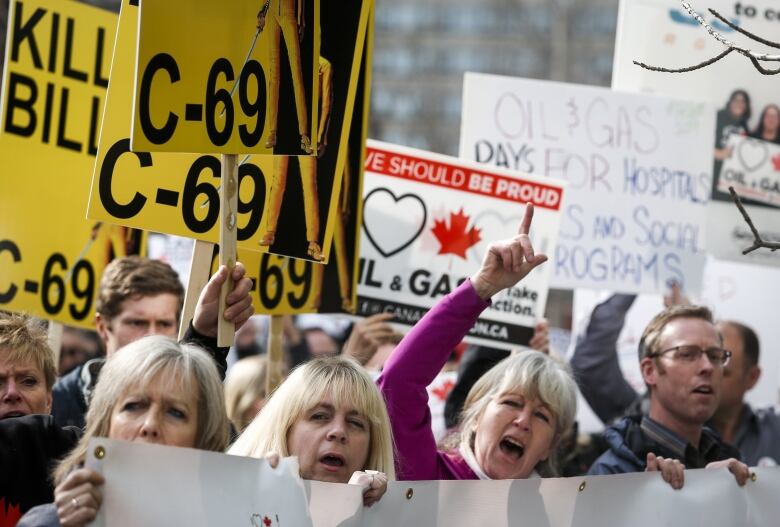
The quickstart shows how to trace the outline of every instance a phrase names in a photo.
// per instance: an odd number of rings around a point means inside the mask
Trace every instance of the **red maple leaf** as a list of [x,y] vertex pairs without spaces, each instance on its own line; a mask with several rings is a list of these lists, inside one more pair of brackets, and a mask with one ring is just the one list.
[[454,254],[466,260],[466,251],[481,240],[480,233],[481,229],[478,229],[473,226],[467,230],[467,228],[470,217],[463,213],[462,207],[458,213],[450,213],[449,227],[447,224],[446,218],[441,220],[434,220],[434,226],[431,230],[441,245],[438,254]]
[[0,527],[12,527],[16,525],[23,515],[20,512],[20,505],[13,506],[9,501],[7,509],[4,498],[0,497]]
[[442,386],[435,388],[431,390],[432,392],[439,400],[444,401],[447,397],[450,392],[453,388],[455,384],[452,380],[446,380]]
[[266,527],[270,527],[272,523],[272,521],[269,517],[265,516],[263,519],[263,522]]
[[774,168],[775,171],[780,171],[780,153],[779,153],[772,157],[772,161]]

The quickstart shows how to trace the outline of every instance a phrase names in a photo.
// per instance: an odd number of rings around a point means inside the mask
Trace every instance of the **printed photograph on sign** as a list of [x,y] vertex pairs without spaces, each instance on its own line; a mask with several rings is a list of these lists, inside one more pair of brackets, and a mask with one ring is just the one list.
[[726,148],[730,155],[724,160],[718,183],[717,191],[728,192],[729,187],[733,187],[742,198],[780,207],[780,144],[758,139],[736,135],[730,135]]
[[702,271],[705,262],[706,208],[711,192],[712,138],[714,131],[714,113],[711,105],[655,96],[628,94],[595,87],[471,73],[465,75],[459,156],[474,161],[547,177],[547,181],[568,181],[566,200],[562,210],[560,239],[551,260],[553,287],[607,289],[623,292],[661,292],[674,280],[690,293],[700,292]]
[[240,154],[251,153],[313,157],[318,151],[318,61],[320,45],[320,0],[270,0],[264,3],[252,3],[241,0],[168,2],[163,0],[149,0],[141,3],[133,110],[132,146],[134,151],[156,151]]
[[[331,55],[331,61],[323,61],[322,78],[329,90],[322,105],[328,118],[320,122],[319,157],[286,158],[246,154],[239,157],[238,248],[262,252],[270,250],[276,254],[315,261],[327,261],[330,250],[338,189],[347,153],[345,147],[351,114],[363,48],[362,35],[366,27],[368,3],[353,3],[354,10],[345,8],[323,18],[324,49]],[[127,0],[122,5],[108,93],[89,204],[89,218],[158,232],[218,242],[220,159],[218,155],[130,151],[130,135],[134,60],[138,23],[137,7]]]
[[41,318],[83,328],[94,328],[94,302],[100,277],[106,264],[113,258],[144,252],[144,234],[135,230],[85,218],[91,173],[97,149],[99,126],[104,104],[117,18],[113,13],[77,2],[53,3],[39,0],[15,0],[10,2],[0,115],[0,147],[4,173],[0,185],[0,309],[29,313]]
[[[356,99],[350,127],[349,146],[334,221],[332,255],[328,264],[321,264],[251,251],[239,250],[238,259],[247,267],[247,275],[253,282],[252,293],[253,303],[256,313],[281,314],[322,313],[353,313],[355,309],[356,288],[360,239],[359,233],[362,204],[363,159],[367,130],[367,115],[370,91],[370,59],[371,37],[367,35]],[[217,268],[216,257],[213,263],[213,271]]]
[[[443,296],[449,293],[478,269],[490,242],[515,236],[527,202],[535,205],[534,223],[530,236],[537,252],[553,255],[556,247],[565,183],[501,169],[483,166],[451,157],[370,140],[366,150],[363,212],[358,291],[357,314],[364,317],[383,312],[394,314],[393,323],[411,327]],[[551,267],[549,263],[538,268],[520,284],[499,293],[469,334],[467,341],[505,349],[527,344],[532,335],[535,322],[544,315]]]
[[[707,212],[706,250],[718,259],[775,266],[780,265],[780,253],[759,249],[743,256],[742,251],[752,245],[754,238],[728,191],[728,185],[741,186],[740,196],[754,224],[765,240],[780,241],[780,226],[776,204],[764,199],[772,195],[774,177],[761,175],[754,180],[740,166],[766,165],[760,158],[762,149],[755,140],[731,148],[728,143],[732,137],[747,137],[776,145],[780,142],[780,102],[776,75],[763,75],[756,70],[748,58],[736,53],[696,71],[674,74],[647,70],[635,65],[633,61],[666,68],[690,67],[717,56],[725,50],[686,10],[678,0],[634,0],[620,2],[613,70],[612,87],[619,90],[651,93],[708,102],[716,106],[716,128],[710,147],[713,153],[713,190]],[[777,41],[776,1],[762,0],[746,3],[723,0],[710,0],[705,4],[693,4],[705,21],[724,38],[763,51],[772,51],[739,34],[708,10],[713,9],[733,24],[754,34]],[[741,183],[738,174],[724,172],[727,168],[743,173],[748,184]]]

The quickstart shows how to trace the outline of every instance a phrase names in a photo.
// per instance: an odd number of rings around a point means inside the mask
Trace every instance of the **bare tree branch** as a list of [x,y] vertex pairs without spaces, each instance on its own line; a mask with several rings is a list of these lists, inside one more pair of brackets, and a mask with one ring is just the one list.
[[754,34],[736,25],[722,15],[717,11],[711,8],[710,7],[709,12],[718,19],[732,29],[760,43],[773,48],[780,48],[780,43],[768,40]]
[[729,191],[731,194],[734,201],[754,236],[754,244],[743,250],[741,254],[745,255],[759,248],[767,248],[773,251],[780,249],[780,242],[774,242],[764,241],[752,221],[743,205],[739,196],[734,189],[733,186],[729,186]]
[[[634,64],[646,69],[653,71],[680,73],[692,71],[703,68],[721,59],[732,51],[736,51],[749,59],[757,71],[765,75],[774,75],[780,73],[780,68],[772,69],[764,67],[762,62],[780,62],[780,54],[772,54],[760,53],[741,46],[725,38],[706,22],[702,16],[685,0],[681,0],[682,7],[716,40],[728,48],[723,53],[693,66],[681,68],[668,68],[648,65],[634,60]],[[757,42],[776,48],[780,48],[780,43],[773,42],[762,38],[746,30],[741,29],[711,8],[710,12],[729,27]]]

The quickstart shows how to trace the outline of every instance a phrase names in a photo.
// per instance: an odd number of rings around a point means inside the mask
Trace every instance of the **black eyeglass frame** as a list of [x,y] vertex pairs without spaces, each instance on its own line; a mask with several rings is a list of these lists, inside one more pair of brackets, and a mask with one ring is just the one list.
[[[697,351],[697,355],[695,359],[690,362],[697,362],[702,354],[706,354],[711,363],[716,366],[726,366],[733,354],[729,351],[721,347],[714,347],[706,349],[706,350],[696,345],[679,345],[654,353],[647,354],[646,357],[652,358],[661,356],[673,351],[676,352],[683,348],[695,348]],[[707,352],[711,350],[719,350],[723,352],[723,358],[719,361],[713,360],[713,357]]]

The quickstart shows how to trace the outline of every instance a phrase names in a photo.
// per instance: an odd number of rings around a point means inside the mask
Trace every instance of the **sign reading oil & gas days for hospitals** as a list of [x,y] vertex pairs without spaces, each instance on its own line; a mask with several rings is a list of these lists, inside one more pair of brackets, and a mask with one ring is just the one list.
[[132,147],[133,151],[159,151],[240,154],[312,155],[317,152],[318,96],[317,72],[320,41],[319,0],[269,0],[264,2],[196,0],[173,2],[166,0],[145,0],[141,5],[133,117]]
[[[537,253],[553,254],[556,246],[565,183],[491,167],[450,157],[369,140],[365,163],[364,198],[358,293],[357,315],[367,316],[381,312],[393,313],[395,323],[411,327],[441,298],[478,270],[490,242],[516,236],[527,202],[536,206],[530,238]],[[520,283],[494,296],[491,306],[485,310],[467,338],[471,342],[507,349],[530,341],[536,320],[544,315],[551,266],[547,264],[537,268]]]
[[626,292],[661,292],[672,280],[682,285],[687,293],[698,294],[701,290],[705,251],[706,209],[711,194],[711,145],[715,122],[711,105],[662,97],[622,93],[594,87],[469,73],[464,77],[464,97],[460,149],[460,157],[569,181],[562,217],[560,239],[555,253],[550,255],[554,273],[550,283],[555,287],[608,289]]
[[[321,18],[323,55],[319,58],[317,83],[323,96],[318,106],[323,117],[317,129],[319,157],[297,157],[240,155],[237,227],[238,248],[243,250],[265,252],[315,261],[328,261],[339,202],[340,187],[347,156],[347,146],[364,45],[370,1],[353,3]],[[135,49],[138,31],[138,9],[131,0],[124,0],[120,15],[113,60],[89,204],[89,217],[101,221],[214,242],[218,239],[220,159],[214,154],[187,154],[163,152],[130,152],[132,91]]]
[[0,179],[0,309],[27,312],[40,317],[83,327],[92,327],[94,319],[94,301],[98,280],[111,257],[137,252],[142,247],[138,233],[87,220],[85,216],[90,177],[97,147],[99,126],[107,84],[117,17],[113,13],[77,2],[54,2],[43,0],[12,0],[10,4],[0,115],[0,154],[3,160],[3,175]]

